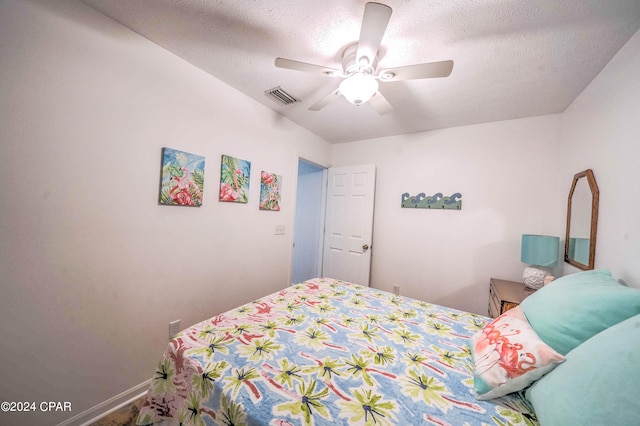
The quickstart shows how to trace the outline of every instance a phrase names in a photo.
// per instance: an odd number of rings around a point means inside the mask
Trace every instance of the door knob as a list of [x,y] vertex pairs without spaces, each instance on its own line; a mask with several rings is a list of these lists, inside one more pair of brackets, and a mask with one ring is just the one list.
[[365,251],[367,251],[369,248],[370,247],[366,244],[362,246],[362,250]]

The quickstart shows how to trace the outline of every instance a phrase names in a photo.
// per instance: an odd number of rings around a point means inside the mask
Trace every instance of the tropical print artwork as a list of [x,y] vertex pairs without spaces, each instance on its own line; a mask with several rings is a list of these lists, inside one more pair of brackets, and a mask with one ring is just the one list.
[[159,204],[171,205],[194,206],[198,207],[202,205],[204,178],[205,157],[165,147],[162,152],[162,173]]
[[488,318],[337,280],[319,278],[295,285],[192,326],[174,337],[157,365],[137,420],[140,425],[150,424],[170,418],[183,425],[260,425],[279,426],[308,425],[538,425],[536,417],[520,392],[489,401],[477,401],[473,388],[473,362],[469,345],[469,338],[484,327]]
[[247,203],[248,199],[250,179],[250,171],[251,165],[250,161],[243,160],[227,155],[222,155],[221,166],[220,191],[219,200],[227,202]]
[[261,173],[261,185],[259,209],[264,210],[279,211],[280,209],[281,185],[282,179],[280,175],[275,174],[263,171]]

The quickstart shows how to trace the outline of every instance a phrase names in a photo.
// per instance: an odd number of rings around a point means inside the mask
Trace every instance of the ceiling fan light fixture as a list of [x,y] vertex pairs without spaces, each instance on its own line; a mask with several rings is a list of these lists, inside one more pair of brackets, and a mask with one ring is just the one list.
[[379,86],[374,76],[370,74],[361,72],[357,72],[352,75],[341,82],[339,89],[340,93],[350,102],[356,105],[359,105],[368,101],[377,91]]
[[394,110],[389,102],[378,90],[379,81],[386,82],[445,77],[449,76],[453,68],[453,61],[451,60],[410,65],[378,70],[379,55],[382,39],[387,29],[392,12],[391,7],[374,1],[370,1],[365,4],[359,39],[345,46],[342,52],[341,70],[278,57],[275,61],[276,67],[327,75],[343,79],[339,87],[312,105],[308,109],[312,111],[318,111],[328,104],[333,99],[342,96],[351,103],[357,105],[369,102],[373,109],[381,115],[387,114]]

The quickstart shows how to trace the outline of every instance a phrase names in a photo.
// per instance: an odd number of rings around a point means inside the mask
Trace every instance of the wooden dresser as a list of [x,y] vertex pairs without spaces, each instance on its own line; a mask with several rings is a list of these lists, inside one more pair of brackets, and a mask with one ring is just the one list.
[[535,291],[527,287],[522,283],[494,278],[490,278],[490,289],[488,313],[490,317],[495,318],[505,312],[519,305],[524,299]]

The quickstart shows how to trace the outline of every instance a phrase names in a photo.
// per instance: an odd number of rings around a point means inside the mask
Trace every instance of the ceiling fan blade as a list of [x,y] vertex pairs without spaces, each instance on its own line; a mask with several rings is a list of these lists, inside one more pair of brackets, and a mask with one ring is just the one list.
[[385,69],[381,70],[379,74],[381,81],[396,81],[416,79],[433,78],[447,77],[451,74],[453,67],[453,61],[451,60],[427,63]]
[[340,95],[339,89],[337,89],[332,92],[315,103],[308,108],[309,110],[314,111],[318,111],[325,107],[328,104],[333,100]]
[[356,64],[362,64],[363,57],[367,59],[365,65],[372,64],[378,52],[382,38],[386,30],[392,11],[390,7],[380,3],[368,2],[365,6],[363,19],[356,56]]
[[278,57],[275,60],[275,66],[281,68],[289,69],[293,70],[338,77],[342,75],[341,71],[337,69],[322,66],[288,59]]
[[381,93],[378,91],[369,99],[368,103],[381,115],[385,115],[393,111],[393,107]]

